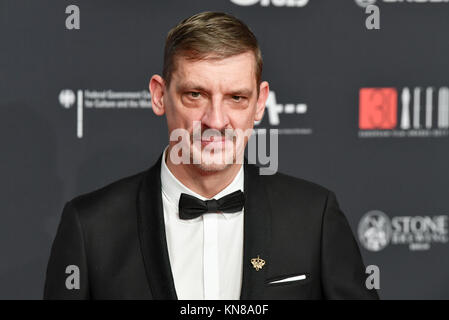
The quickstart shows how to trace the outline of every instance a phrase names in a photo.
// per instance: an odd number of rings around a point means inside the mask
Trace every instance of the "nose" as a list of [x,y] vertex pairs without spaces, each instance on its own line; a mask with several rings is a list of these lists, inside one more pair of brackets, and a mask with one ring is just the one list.
[[229,119],[226,112],[225,108],[222,103],[220,98],[218,97],[212,99],[211,102],[203,116],[201,120],[202,124],[208,128],[215,129],[220,131],[228,127],[229,123]]

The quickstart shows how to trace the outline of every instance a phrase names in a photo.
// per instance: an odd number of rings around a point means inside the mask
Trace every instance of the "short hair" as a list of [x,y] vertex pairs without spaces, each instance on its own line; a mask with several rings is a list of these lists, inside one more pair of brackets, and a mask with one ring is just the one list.
[[235,17],[225,13],[219,12],[201,12],[182,21],[169,31],[166,40],[164,53],[163,76],[165,82],[168,88],[170,83],[172,74],[176,69],[176,58],[181,56],[193,60],[210,59],[222,59],[250,51],[254,52],[255,62],[255,71],[258,94],[260,85],[263,64],[261,52],[256,37],[245,23]]

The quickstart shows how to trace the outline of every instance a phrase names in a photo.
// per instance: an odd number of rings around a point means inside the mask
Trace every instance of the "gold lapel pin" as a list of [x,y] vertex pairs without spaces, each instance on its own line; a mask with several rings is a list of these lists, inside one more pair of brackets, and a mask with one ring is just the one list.
[[256,270],[257,271],[259,271],[265,264],[266,263],[265,260],[261,259],[258,254],[257,258],[250,259],[253,266]]

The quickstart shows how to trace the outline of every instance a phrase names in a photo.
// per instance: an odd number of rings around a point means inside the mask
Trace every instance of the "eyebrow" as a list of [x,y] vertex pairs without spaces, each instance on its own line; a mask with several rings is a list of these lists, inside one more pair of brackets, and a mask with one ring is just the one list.
[[[177,87],[178,91],[191,90],[207,92],[209,92],[209,90],[208,90],[202,86],[192,82],[186,82],[184,83],[180,83]],[[243,88],[239,89],[233,90],[227,93],[228,95],[235,96],[242,96],[240,95],[247,96],[251,96],[252,92],[252,90],[248,88]]]
[[188,82],[184,82],[186,83],[181,83],[177,85],[178,92],[179,91],[181,91],[189,89],[190,90],[205,91],[205,92],[209,91],[200,85],[194,83]]
[[252,90],[244,88],[242,89],[240,89],[230,92],[230,95],[235,96],[251,96],[252,92]]

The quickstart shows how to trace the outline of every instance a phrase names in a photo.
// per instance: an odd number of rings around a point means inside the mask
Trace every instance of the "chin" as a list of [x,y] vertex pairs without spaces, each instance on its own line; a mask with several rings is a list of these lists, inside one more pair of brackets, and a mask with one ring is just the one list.
[[215,171],[220,171],[224,170],[228,168],[235,163],[235,155],[233,150],[231,150],[225,154],[222,152],[213,155],[203,150],[200,152],[194,148],[193,149],[191,163],[192,163],[201,170],[210,172]]
[[195,165],[200,169],[200,170],[208,172],[221,171],[226,169],[232,165],[230,164],[218,164],[214,163],[210,164],[203,163]]

